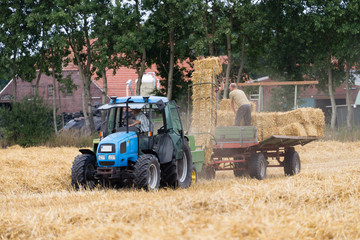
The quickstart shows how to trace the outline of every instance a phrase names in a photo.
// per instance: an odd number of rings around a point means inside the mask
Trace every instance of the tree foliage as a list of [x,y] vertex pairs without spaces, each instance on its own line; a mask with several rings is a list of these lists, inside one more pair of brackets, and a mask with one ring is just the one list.
[[47,141],[53,134],[51,122],[52,118],[50,107],[44,103],[43,99],[37,96],[33,97],[29,96],[24,98],[19,102],[13,103],[11,111],[1,108],[0,109],[0,127],[1,131],[5,136],[7,140],[11,143],[19,144],[21,146],[27,147],[41,144]]

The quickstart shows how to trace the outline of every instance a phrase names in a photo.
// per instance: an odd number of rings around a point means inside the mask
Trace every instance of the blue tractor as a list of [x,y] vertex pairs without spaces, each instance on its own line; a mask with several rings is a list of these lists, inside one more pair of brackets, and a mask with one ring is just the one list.
[[[191,184],[192,180],[193,164],[188,139],[184,134],[181,121],[176,103],[165,98],[152,96],[148,97],[134,96],[132,97],[111,97],[110,103],[103,105],[99,109],[107,111],[104,131],[102,137],[93,143],[93,150],[87,149],[80,149],[81,154],[76,157],[72,165],[71,182],[74,189],[84,188],[91,189],[99,184],[115,186],[133,186],[140,189],[155,190],[161,187],[177,187],[188,188]],[[142,132],[140,128],[132,126],[132,113],[139,108],[148,120],[148,132]]]

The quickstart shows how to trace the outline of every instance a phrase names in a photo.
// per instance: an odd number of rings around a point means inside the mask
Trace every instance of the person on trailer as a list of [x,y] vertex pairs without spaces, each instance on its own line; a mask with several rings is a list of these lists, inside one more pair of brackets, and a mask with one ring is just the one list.
[[[236,84],[231,82],[230,87],[230,94],[229,94],[231,102],[231,106],[233,110],[236,115],[235,122],[235,126],[240,126],[241,120],[244,119],[244,125],[246,126],[250,126],[251,124],[251,106],[249,101],[245,94],[242,90],[238,89]],[[236,104],[237,108],[236,110],[235,106]]]
[[135,121],[131,124],[129,124],[130,127],[133,126],[137,127],[141,130],[139,131],[145,133],[149,132],[149,121],[143,112],[139,109],[132,109],[133,112],[135,117]]

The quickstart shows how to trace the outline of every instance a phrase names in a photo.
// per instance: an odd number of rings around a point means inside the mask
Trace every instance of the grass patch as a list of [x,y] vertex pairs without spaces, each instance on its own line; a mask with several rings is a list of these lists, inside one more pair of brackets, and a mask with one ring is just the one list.
[[329,125],[325,125],[324,128],[324,138],[321,140],[328,141],[337,141],[344,142],[359,141],[360,139],[360,126],[352,126],[352,127],[351,131],[348,130],[346,126],[343,126],[338,128],[334,131],[332,131]]

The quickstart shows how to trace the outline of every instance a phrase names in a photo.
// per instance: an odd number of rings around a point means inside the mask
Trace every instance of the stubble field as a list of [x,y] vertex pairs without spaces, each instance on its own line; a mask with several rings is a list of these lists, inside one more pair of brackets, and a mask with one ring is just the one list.
[[109,189],[99,189],[92,191],[72,191],[70,184],[70,170],[73,159],[78,153],[76,148],[53,148],[37,147],[24,149],[17,146],[0,150],[0,239],[243,239],[360,239],[360,142],[352,142],[346,143],[317,141],[302,147],[297,147],[302,163],[302,171],[298,176],[284,177],[282,169],[268,169],[268,177],[263,181],[246,178],[235,178],[231,172],[218,172],[215,180],[210,181],[202,180],[188,189],[169,190],[163,189],[156,192],[147,192],[128,189],[119,190]]

